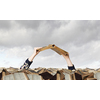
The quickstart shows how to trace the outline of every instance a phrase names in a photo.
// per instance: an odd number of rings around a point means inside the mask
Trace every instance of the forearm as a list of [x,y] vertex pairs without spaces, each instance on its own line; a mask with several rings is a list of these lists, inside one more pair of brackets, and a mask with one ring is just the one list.
[[69,57],[66,57],[65,59],[67,63],[68,66],[73,66],[73,65]]
[[38,48],[34,48],[34,52],[33,53],[25,62],[20,68],[20,69],[24,69],[24,68],[28,69],[32,63],[34,58],[35,58],[35,56],[40,52],[36,50],[42,47],[36,47]]
[[62,54],[66,61],[68,66],[68,69],[71,70],[75,69],[74,65],[73,64],[70,59],[69,54],[67,56]]
[[28,60],[30,61],[34,61],[32,60],[36,57],[35,56],[40,52],[36,50],[42,47],[35,47],[34,50],[33,54],[30,56]]
[[69,71],[70,70],[76,69],[75,68],[71,61],[69,57],[67,58],[66,59]]
[[28,59],[31,63],[32,62],[36,55],[34,52]]

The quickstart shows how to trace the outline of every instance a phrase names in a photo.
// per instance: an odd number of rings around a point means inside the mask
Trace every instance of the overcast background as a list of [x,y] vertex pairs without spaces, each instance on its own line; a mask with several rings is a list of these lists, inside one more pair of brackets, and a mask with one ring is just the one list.
[[[100,68],[100,21],[96,20],[14,20],[0,20],[0,67],[15,67],[19,68],[29,56],[33,53],[34,47],[41,47],[46,46],[50,44],[54,44],[59,47],[69,52],[72,62],[76,67],[77,68],[87,68],[85,67],[92,68]],[[38,67],[43,67],[50,68],[48,67],[57,68],[67,68],[67,64],[64,58],[60,55],[59,55],[55,52],[49,49],[39,53],[35,58],[33,63],[31,66],[31,68]]]

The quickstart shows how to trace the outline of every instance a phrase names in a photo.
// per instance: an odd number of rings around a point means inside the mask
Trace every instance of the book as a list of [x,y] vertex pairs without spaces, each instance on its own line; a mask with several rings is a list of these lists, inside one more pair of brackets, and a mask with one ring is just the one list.
[[68,52],[58,47],[54,44],[50,44],[47,46],[45,46],[39,49],[36,50],[39,51],[45,51],[43,50],[51,49],[56,52],[60,55],[65,54],[63,55],[68,55]]

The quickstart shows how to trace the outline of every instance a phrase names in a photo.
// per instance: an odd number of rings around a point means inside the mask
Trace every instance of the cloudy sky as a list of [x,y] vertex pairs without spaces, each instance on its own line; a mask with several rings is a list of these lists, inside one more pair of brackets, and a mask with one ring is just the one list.
[[[69,52],[72,62],[76,67],[77,68],[87,68],[85,67],[92,68],[100,68],[100,21],[98,20],[0,20],[0,67],[20,67],[28,57],[30,57],[33,52],[35,46],[36,47],[41,47],[46,46],[50,44],[54,44],[59,47]],[[49,49],[39,53],[35,58],[32,65],[31,64],[31,68],[38,67],[43,67],[50,68],[48,67],[63,68],[67,68],[67,64],[64,58],[60,55],[59,55],[55,52]]]

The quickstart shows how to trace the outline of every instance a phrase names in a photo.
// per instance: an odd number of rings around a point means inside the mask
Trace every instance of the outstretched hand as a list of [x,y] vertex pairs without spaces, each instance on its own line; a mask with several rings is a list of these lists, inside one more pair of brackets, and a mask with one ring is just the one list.
[[34,50],[33,54],[29,57],[29,61],[33,61],[34,57],[41,51],[36,50],[41,48],[43,47],[35,47]]
[[36,55],[41,51],[36,50],[41,48],[43,47],[35,47],[34,50],[34,55]]
[[66,59],[70,58],[69,57],[69,53],[67,53],[67,55],[62,54],[62,56]]

